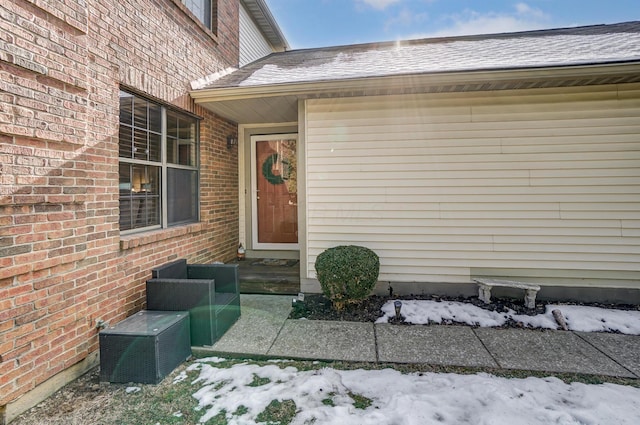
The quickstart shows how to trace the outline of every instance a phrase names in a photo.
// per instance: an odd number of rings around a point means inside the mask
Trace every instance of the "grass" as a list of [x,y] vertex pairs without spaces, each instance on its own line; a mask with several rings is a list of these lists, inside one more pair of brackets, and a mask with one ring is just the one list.
[[[198,401],[192,396],[203,384],[192,384],[201,372],[187,369],[194,362],[187,362],[158,385],[135,385],[141,390],[127,393],[127,385],[98,383],[98,373],[94,371],[64,388],[41,405],[17,419],[12,425],[40,424],[45,425],[96,424],[112,424],[135,425],[140,424],[181,425],[198,424],[207,408],[198,408]],[[368,369],[373,370],[392,368],[402,373],[445,373],[468,374],[483,372],[506,378],[547,377],[551,373],[512,370],[480,369],[457,367],[438,367],[421,364],[401,364],[298,361],[272,362],[257,360],[243,360],[237,359],[214,364],[216,368],[229,368],[237,364],[253,364],[261,366],[293,367],[300,371],[320,370],[327,367],[340,370]],[[292,422],[298,408],[293,400],[273,399],[256,418],[260,423],[272,425],[286,425]],[[612,383],[640,387],[640,380],[576,374],[552,374],[565,382],[579,382],[587,384]],[[231,412],[223,411],[206,421],[206,425],[228,425],[230,419],[237,419],[250,412],[248,406],[241,405]],[[357,409],[366,409],[372,406],[373,400],[358,394],[349,392],[353,407]],[[248,386],[258,387],[270,384],[272,380],[254,374]],[[336,393],[329,393],[321,401],[326,407],[336,406]],[[230,383],[222,379],[208,384],[215,389],[221,389]],[[173,380],[181,374],[186,374],[186,379]]]
[[255,374],[253,376],[253,381],[247,386],[252,387],[257,387],[266,385],[272,381],[268,378],[262,377],[260,377]]
[[296,414],[296,406],[294,400],[285,400],[281,401],[277,400],[273,400],[265,409],[265,410],[256,416],[256,420],[260,423],[264,423],[268,425],[287,425],[292,421]]
[[335,405],[333,398],[336,395],[333,392],[328,394],[329,396],[329,397],[322,400],[322,404],[327,406],[334,407]]
[[128,394],[124,391],[115,391],[112,404],[114,407],[113,412],[118,414],[115,422],[125,425],[150,424],[184,424],[197,423],[201,413],[195,410],[197,406],[197,400],[193,397],[194,387],[190,384],[197,376],[198,371],[188,373],[188,379],[178,384],[172,384],[171,380],[166,380],[161,384],[156,386],[148,385],[138,385],[141,391]]
[[354,400],[354,407],[358,409],[366,409],[372,405],[373,401],[370,399],[361,395],[349,392],[349,396]]
[[[370,370],[393,369],[405,374],[410,373],[450,373],[466,375],[474,374],[483,372],[500,377],[512,379],[521,379],[529,377],[543,378],[553,376],[567,383],[577,382],[587,384],[600,384],[609,383],[632,386],[640,388],[640,379],[608,376],[604,375],[593,375],[574,373],[555,373],[551,372],[509,369],[499,369],[484,367],[442,366],[424,364],[420,363],[412,364],[380,363],[352,362],[342,362],[339,361],[322,363],[324,367],[329,367],[340,370],[350,370],[361,369]],[[287,364],[296,367],[296,362]]]
[[[139,393],[128,395],[120,394],[117,403],[129,406],[123,414],[121,423],[134,425],[139,423],[160,424],[186,424],[197,423],[203,412],[195,410],[197,403],[192,395],[196,388],[190,384],[198,375],[197,371],[187,372],[188,378],[181,383],[156,386],[143,386]],[[216,367],[230,367],[235,364],[248,362],[262,366],[275,364],[281,367],[294,367],[301,371],[317,370],[327,367],[343,370],[365,369],[374,370],[392,368],[403,373],[426,373],[430,372],[443,373],[470,374],[477,373],[479,369],[458,367],[439,367],[417,364],[392,364],[296,361],[277,363],[255,360],[247,361],[231,360],[217,365]],[[293,400],[272,400],[265,410],[257,415],[257,422],[269,425],[288,425],[296,415],[296,406]],[[581,382],[587,384],[601,384],[606,382],[640,387],[640,380],[577,374],[553,374],[565,382]],[[550,373],[512,370],[497,370],[484,368],[480,371],[507,378],[548,377]],[[353,400],[353,407],[359,409],[366,409],[372,405],[372,400],[359,394],[348,393]],[[208,421],[206,425],[228,425],[227,412],[223,412]],[[269,384],[271,380],[254,374],[252,382],[248,386],[257,387]],[[335,406],[333,398],[336,394],[330,392],[322,402],[326,406]],[[242,406],[228,416],[239,417],[249,412],[246,407]],[[226,384],[225,382],[215,382],[213,388],[220,388]],[[180,411],[181,417],[172,416]],[[143,409],[139,409],[140,405],[148,406]]]

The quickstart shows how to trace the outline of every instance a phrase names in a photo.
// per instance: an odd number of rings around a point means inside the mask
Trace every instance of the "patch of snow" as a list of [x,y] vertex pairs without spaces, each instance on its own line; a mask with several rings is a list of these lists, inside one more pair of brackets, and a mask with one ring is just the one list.
[[221,363],[227,361],[227,359],[218,357],[207,357],[205,358],[197,359],[196,362],[213,363]]
[[210,74],[202,78],[195,80],[190,83],[192,90],[195,90],[204,88],[208,85],[238,70],[234,67],[229,67],[215,73]]
[[[483,327],[495,327],[504,325],[510,319],[522,323],[527,327],[536,328],[557,329],[558,325],[551,312],[556,309],[561,311],[567,323],[569,330],[588,332],[617,332],[634,335],[640,335],[640,311],[628,311],[587,306],[567,305],[547,305],[544,314],[532,315],[517,314],[513,309],[501,313],[484,309],[468,303],[450,301],[412,300],[402,300],[401,313],[407,323],[418,324],[425,324],[434,323],[438,324],[459,323]],[[386,323],[395,316],[395,308],[392,300],[385,303],[382,308],[384,315],[375,322]]]
[[188,377],[186,373],[186,371],[183,371],[173,379],[173,384],[175,384],[179,383],[183,381]]
[[547,305],[545,315],[552,317],[551,312],[555,309],[559,309],[562,313],[570,330],[588,332],[604,332],[615,331],[625,334],[636,335],[640,335],[640,311],[629,311],[586,306],[562,305]]
[[[465,323],[474,326],[492,327],[504,325],[507,321],[509,314],[490,311],[477,307],[471,304],[449,301],[438,302],[429,300],[402,300],[401,315],[405,317],[405,322],[416,324],[443,323]],[[383,305],[382,310],[384,316],[378,319],[375,323],[386,323],[391,318],[395,317],[395,312],[394,301],[388,301]]]
[[[555,423],[570,424],[640,424],[640,388],[611,384],[591,385],[576,383],[567,384],[556,378],[506,379],[483,373],[472,375],[421,373],[402,374],[392,369],[343,371],[328,368],[312,371],[300,371],[292,367],[280,368],[275,365],[262,366],[249,364],[236,365],[230,368],[220,368],[204,363],[199,363],[200,375],[193,384],[203,386],[193,394],[199,404],[195,411],[206,412],[199,420],[202,424],[222,412],[238,412],[239,406],[245,406],[244,414],[238,415],[226,414],[230,424],[255,423],[257,416],[274,400],[294,400],[297,413],[291,424],[344,424],[377,425],[438,423],[445,425],[454,424],[531,425]],[[352,395],[364,396],[371,401],[370,407],[356,408]],[[248,386],[256,377],[268,379],[269,383],[259,386]]]
[[125,393],[128,394],[136,393],[141,391],[141,388],[136,386],[131,386],[133,387],[128,387],[125,389]]
[[[284,56],[288,61],[278,61],[283,56],[273,55],[274,63],[268,61],[238,83],[239,87],[319,81],[385,76],[392,75],[514,68],[576,65],[594,63],[602,63],[637,58],[640,53],[640,36],[636,33],[612,34],[606,38],[599,34],[557,34],[547,37],[493,37],[482,40],[471,40],[463,39],[432,43],[418,42],[381,46],[370,45],[360,49],[349,48],[294,52]],[[216,81],[219,76],[215,75],[192,83],[194,89],[204,84]],[[624,46],[616,50],[611,46]]]

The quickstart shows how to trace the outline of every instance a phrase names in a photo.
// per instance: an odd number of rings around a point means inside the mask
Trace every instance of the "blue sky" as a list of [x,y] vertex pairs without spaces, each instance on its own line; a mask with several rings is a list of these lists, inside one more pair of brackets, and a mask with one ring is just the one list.
[[296,49],[439,36],[504,32],[583,25],[599,24],[640,20],[640,0],[422,0],[266,0],[272,12],[292,47]]

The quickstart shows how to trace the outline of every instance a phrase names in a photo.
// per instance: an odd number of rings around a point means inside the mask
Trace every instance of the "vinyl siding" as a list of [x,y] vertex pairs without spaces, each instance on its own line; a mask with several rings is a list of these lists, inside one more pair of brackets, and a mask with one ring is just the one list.
[[588,283],[592,285],[640,287],[640,85],[626,85],[575,89],[465,94],[417,95],[308,100],[306,105],[307,181],[307,278],[314,278],[314,258],[325,249],[340,244],[360,244],[375,250],[381,258],[381,280],[407,282],[466,282],[486,269],[526,278],[540,269],[551,283],[554,270],[565,277],[570,270],[589,271],[612,278]]
[[239,39],[240,45],[239,54],[240,52],[239,66],[243,66],[272,53],[273,49],[252,19],[242,3],[240,2],[239,11],[240,24]]

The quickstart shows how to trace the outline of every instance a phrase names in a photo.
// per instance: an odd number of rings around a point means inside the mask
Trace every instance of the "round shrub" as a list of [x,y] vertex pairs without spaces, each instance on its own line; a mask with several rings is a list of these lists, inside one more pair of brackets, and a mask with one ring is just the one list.
[[350,245],[346,246],[339,246],[325,250],[316,259],[315,266],[317,277],[321,285],[324,295],[329,298],[336,309],[342,309],[346,303],[353,303],[361,300],[370,295],[378,279],[380,265],[378,255],[370,249],[361,246]]

